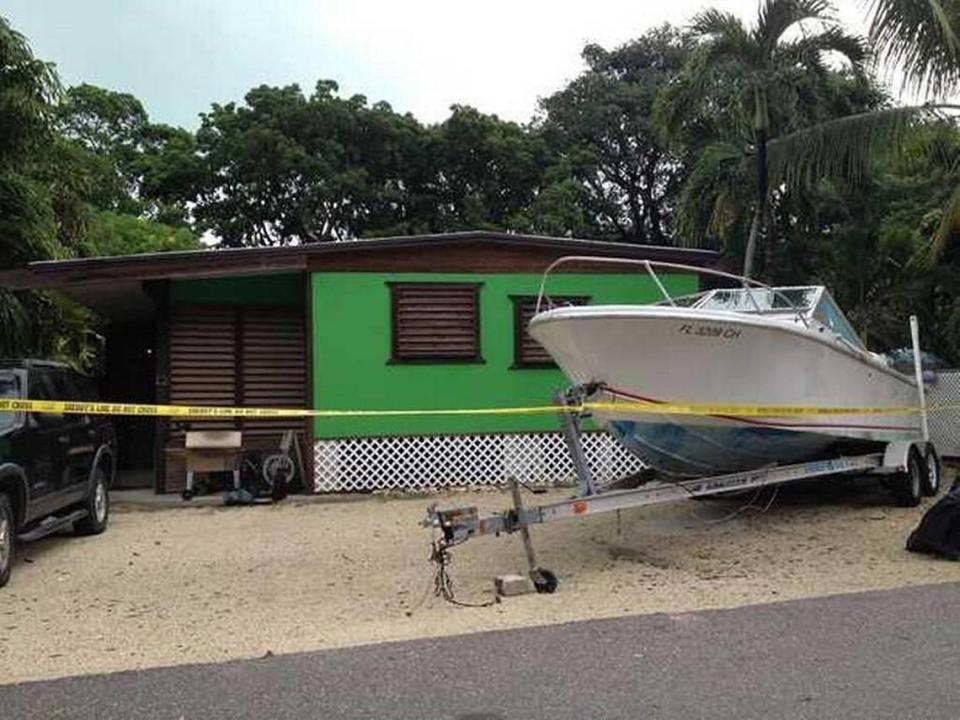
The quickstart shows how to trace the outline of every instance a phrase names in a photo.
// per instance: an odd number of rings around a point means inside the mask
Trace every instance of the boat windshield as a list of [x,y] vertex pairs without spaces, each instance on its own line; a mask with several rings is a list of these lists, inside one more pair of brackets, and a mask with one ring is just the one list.
[[771,313],[794,312],[807,314],[815,304],[822,288],[818,287],[800,287],[798,288],[781,288],[719,289],[709,292],[695,305],[699,308],[749,313]]
[[750,314],[802,316],[805,322],[813,321],[833,331],[837,337],[852,347],[861,350],[866,349],[855,331],[827,290],[822,286],[802,287],[735,289],[717,289],[684,299],[684,305],[701,309],[722,310]]
[[[15,374],[7,372],[0,372],[0,398],[7,399],[18,399],[20,396],[20,383],[18,378]],[[12,427],[16,421],[16,416],[14,412],[0,412],[0,433]]]
[[862,350],[866,350],[858,335],[828,292],[824,290],[813,312],[813,318],[835,332],[837,336],[853,347]]

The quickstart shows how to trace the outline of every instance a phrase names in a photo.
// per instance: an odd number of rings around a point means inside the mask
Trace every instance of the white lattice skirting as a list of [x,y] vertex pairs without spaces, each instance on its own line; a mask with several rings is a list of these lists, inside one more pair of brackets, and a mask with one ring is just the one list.
[[[941,456],[960,457],[960,399],[960,370],[938,371],[935,383],[927,389],[927,403],[931,410],[929,417],[930,436]],[[937,411],[936,407],[946,407],[947,409]]]
[[[574,484],[577,479],[561,432],[548,433],[354,438],[316,441],[314,449],[316,492],[340,492],[386,490],[425,490],[449,487],[502,485],[512,476],[525,483],[539,485]],[[641,470],[644,466],[604,431],[583,434],[584,449],[595,481],[599,484],[607,484]]]

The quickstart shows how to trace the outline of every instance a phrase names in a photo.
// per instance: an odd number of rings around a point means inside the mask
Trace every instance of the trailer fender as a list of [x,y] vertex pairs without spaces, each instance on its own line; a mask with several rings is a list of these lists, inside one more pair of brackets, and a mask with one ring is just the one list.
[[894,441],[886,445],[884,453],[883,464],[883,469],[888,471],[897,472],[906,472],[908,464],[908,459],[911,451],[920,444],[918,441]]

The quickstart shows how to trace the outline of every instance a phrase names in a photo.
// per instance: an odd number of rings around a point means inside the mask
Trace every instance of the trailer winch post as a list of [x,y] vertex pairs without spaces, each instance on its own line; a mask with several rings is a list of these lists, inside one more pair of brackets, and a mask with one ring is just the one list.
[[919,326],[917,316],[914,315],[910,317],[910,326],[915,375],[918,391],[920,407],[922,436],[924,441],[929,441],[929,433],[928,416],[923,379],[922,359],[919,336]]
[[578,480],[580,496],[591,496],[596,493],[596,489],[583,448],[581,432],[581,412],[572,408],[580,406],[585,398],[586,390],[581,386],[574,386],[565,392],[561,390],[555,394],[555,403],[560,407],[559,416],[560,425]]

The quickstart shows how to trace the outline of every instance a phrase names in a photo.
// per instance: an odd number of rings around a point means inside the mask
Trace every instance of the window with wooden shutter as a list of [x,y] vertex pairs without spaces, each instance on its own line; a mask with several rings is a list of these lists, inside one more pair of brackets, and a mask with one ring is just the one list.
[[479,326],[479,296],[480,284],[450,283],[389,283],[392,309],[392,363],[481,362]]
[[[548,368],[555,367],[555,363],[545,348],[528,333],[528,327],[531,319],[536,314],[537,296],[511,296],[514,306],[514,368]],[[586,305],[589,301],[589,297],[583,296],[550,296],[551,303],[550,308],[561,306],[578,305]]]

